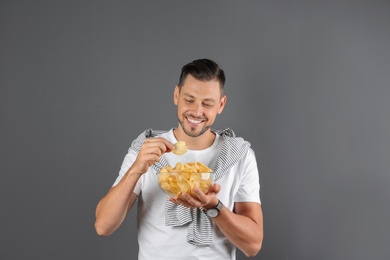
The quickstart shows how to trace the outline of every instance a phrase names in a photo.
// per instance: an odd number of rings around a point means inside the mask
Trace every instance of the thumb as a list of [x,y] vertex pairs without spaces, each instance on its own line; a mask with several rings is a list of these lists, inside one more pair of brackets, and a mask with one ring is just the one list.
[[219,184],[215,183],[211,188],[210,186],[209,192],[212,192],[216,194],[219,193],[221,186]]

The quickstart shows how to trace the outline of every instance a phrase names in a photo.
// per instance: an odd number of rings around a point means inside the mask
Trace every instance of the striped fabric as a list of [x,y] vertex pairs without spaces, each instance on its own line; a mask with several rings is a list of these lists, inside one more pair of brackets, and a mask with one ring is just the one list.
[[[187,239],[188,243],[199,246],[209,246],[213,243],[212,223],[208,216],[199,208],[189,208],[179,205],[173,203],[167,199],[165,207],[165,225],[170,226],[182,226],[188,224]],[[250,143],[245,141],[241,138],[237,138],[231,129],[227,128],[222,130],[211,130],[220,135],[223,143],[215,164],[214,173],[215,171],[215,182],[222,178],[230,168],[240,160],[241,160],[250,148]],[[135,140],[133,142],[130,148],[131,149],[138,153],[145,139],[151,137],[156,137],[167,131],[157,131],[149,129],[144,132]],[[151,166],[157,173],[162,168],[168,164],[162,156],[158,162]]]

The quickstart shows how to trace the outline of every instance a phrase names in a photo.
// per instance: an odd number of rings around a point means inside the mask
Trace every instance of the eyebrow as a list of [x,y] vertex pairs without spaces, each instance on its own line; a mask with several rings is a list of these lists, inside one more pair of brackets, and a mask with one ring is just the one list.
[[[215,99],[209,98],[207,98],[201,101],[206,102],[211,102],[215,103],[216,102]],[[192,95],[188,93],[183,93],[183,95],[190,98],[194,98],[195,100],[195,96]]]

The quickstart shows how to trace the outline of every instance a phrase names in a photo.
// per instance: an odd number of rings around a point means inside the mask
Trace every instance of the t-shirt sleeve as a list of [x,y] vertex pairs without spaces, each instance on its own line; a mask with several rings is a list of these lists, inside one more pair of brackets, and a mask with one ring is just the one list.
[[251,148],[243,160],[243,175],[237,192],[235,198],[235,202],[256,202],[261,204],[260,195],[260,189],[259,174],[256,160],[254,152]]
[[[124,159],[120,169],[119,174],[112,186],[116,186],[121,180],[124,176],[130,167],[131,167],[135,160],[137,156],[137,154],[133,151],[129,149],[129,150]],[[133,192],[139,195],[141,190],[142,176],[138,181],[135,187]]]

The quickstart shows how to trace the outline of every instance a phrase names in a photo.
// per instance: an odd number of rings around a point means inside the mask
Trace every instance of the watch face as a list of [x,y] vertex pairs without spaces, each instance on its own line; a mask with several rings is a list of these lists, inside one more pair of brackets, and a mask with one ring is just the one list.
[[208,212],[206,214],[210,217],[212,218],[218,216],[219,213],[217,209],[213,208],[206,211]]

